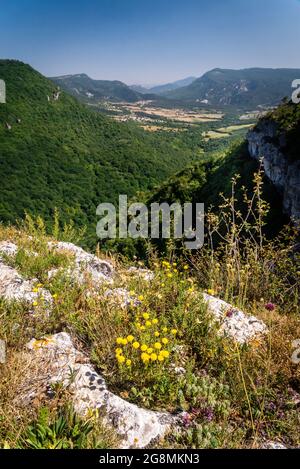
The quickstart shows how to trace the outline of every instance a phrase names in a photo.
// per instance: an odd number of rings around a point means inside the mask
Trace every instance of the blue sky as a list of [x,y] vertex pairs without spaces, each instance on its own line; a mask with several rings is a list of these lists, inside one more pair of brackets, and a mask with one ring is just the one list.
[[84,72],[97,79],[118,79],[130,84],[134,83],[153,84],[171,81],[191,75],[200,76],[207,70],[217,67],[227,68],[262,67],[291,67],[300,68],[300,0],[294,0],[87,0],[0,0],[0,57],[21,59],[48,76]]

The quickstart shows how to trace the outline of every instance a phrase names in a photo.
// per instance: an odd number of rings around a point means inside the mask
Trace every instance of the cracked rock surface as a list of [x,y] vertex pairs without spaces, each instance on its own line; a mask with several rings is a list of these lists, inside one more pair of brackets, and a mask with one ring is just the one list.
[[49,312],[53,303],[52,297],[49,291],[45,289],[41,289],[37,292],[33,291],[35,288],[35,280],[26,280],[18,273],[16,269],[6,265],[0,258],[0,297],[1,297],[8,301],[14,301],[25,302],[31,305],[35,311],[37,307],[34,303],[42,300],[46,311]]
[[[49,248],[72,255],[75,261],[75,267],[68,270],[68,275],[81,285],[85,283],[89,280],[95,288],[104,282],[112,283],[112,278],[114,273],[114,269],[111,263],[101,260],[96,256],[85,251],[81,248],[71,243],[63,242],[49,242],[48,244]],[[52,270],[50,274],[51,275],[56,274]]]
[[229,337],[241,344],[246,343],[267,332],[267,328],[265,324],[254,316],[250,316],[222,300],[214,297],[205,293],[204,294],[204,301],[206,302],[209,311],[221,325],[221,331],[224,335]]
[[[109,391],[103,377],[95,371],[84,355],[75,348],[70,337],[67,333],[59,333],[41,340],[32,339],[27,346],[33,356],[37,369],[37,374],[40,387],[42,382],[44,389],[49,389],[53,383],[61,382],[71,392],[74,409],[78,414],[84,416],[90,411],[97,408],[105,423],[114,428],[121,440],[121,448],[140,447],[145,447],[155,440],[163,437],[170,428],[178,423],[179,418],[168,413],[156,412],[144,409],[128,402]],[[18,398],[27,406],[35,397],[35,383],[33,378],[30,388],[26,392]]]

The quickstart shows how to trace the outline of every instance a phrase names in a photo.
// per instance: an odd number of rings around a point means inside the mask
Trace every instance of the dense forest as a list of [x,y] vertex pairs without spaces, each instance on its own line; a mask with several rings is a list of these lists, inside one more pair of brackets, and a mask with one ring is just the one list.
[[48,221],[52,219],[54,208],[58,206],[63,222],[75,218],[77,226],[89,225],[91,239],[95,237],[96,216],[95,211],[98,204],[102,202],[116,202],[119,194],[134,195],[137,191],[150,189],[176,171],[197,157],[197,153],[185,141],[166,134],[157,136],[146,132],[133,123],[118,123],[99,113],[88,109],[73,98],[60,90],[50,81],[27,65],[17,61],[4,60],[0,62],[0,76],[6,82],[7,92],[7,104],[0,105],[0,176],[1,180],[0,197],[0,219],[4,222],[13,222],[24,216],[24,211],[42,216]]

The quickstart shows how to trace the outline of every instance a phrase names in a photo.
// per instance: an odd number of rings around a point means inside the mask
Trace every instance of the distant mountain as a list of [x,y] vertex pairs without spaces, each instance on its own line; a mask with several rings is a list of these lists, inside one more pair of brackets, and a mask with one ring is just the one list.
[[192,82],[196,80],[196,77],[188,77],[184,79],[183,79],[173,82],[161,85],[159,85],[149,88],[144,87],[140,85],[134,85],[130,86],[131,89],[139,93],[146,94],[150,93],[160,95],[173,90],[190,85]]
[[92,102],[98,101],[104,99],[108,99],[112,101],[118,101],[135,102],[144,99],[141,94],[135,91],[122,82],[120,81],[95,80],[84,74],[79,74],[75,75],[68,75],[49,78],[55,83],[63,89],[83,101]]
[[187,78],[163,85],[156,86],[151,88],[148,92],[150,92],[156,94],[161,94],[174,90],[178,89],[182,87],[188,86],[196,80],[196,77],[187,77]]
[[129,88],[134,91],[140,94],[148,94],[150,89],[147,88],[141,85],[130,85]]
[[215,107],[231,107],[251,110],[260,106],[267,107],[277,105],[285,97],[291,95],[292,91],[291,85],[293,80],[300,77],[300,69],[273,69],[254,68],[239,70],[215,69],[210,71],[194,81],[189,85],[176,90],[164,92],[163,96],[171,99],[182,100],[189,103],[196,102]]

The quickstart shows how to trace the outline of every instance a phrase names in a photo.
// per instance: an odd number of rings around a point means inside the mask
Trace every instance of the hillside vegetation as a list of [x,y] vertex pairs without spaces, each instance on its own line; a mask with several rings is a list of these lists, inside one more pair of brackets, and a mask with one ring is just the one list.
[[63,221],[73,219],[77,226],[88,226],[90,238],[94,239],[95,217],[95,209],[100,202],[116,202],[119,194],[126,194],[130,197],[138,191],[151,188],[174,172],[183,167],[194,158],[192,151],[182,142],[167,135],[157,137],[144,131],[133,124],[117,123],[98,113],[89,110],[66,93],[58,91],[53,83],[27,65],[16,61],[1,60],[0,65],[0,77],[5,80],[7,88],[7,104],[0,104],[0,220],[13,223],[24,216],[24,211],[43,216],[48,222],[52,217],[54,208],[59,207]]
[[67,92],[84,101],[91,103],[96,102],[102,99],[121,101],[134,102],[141,100],[143,96],[120,81],[95,80],[84,74],[79,74],[77,75],[69,75],[58,77],[52,77],[51,80]]
[[300,70],[296,69],[268,69],[254,68],[252,69],[237,70],[215,69],[208,72],[193,82],[189,86],[165,93],[164,96],[168,98],[190,102],[202,101],[206,105],[224,108],[232,108],[252,110],[259,106],[271,106],[278,105],[285,96],[291,96],[292,92],[291,84],[300,74]]
[[[135,404],[135,412],[144,412],[133,422],[144,429],[145,409],[167,412],[170,419],[180,419],[172,431],[147,440],[149,447],[186,448],[250,448],[263,447],[271,440],[293,447],[299,447],[299,398],[300,386],[299,363],[290,359],[296,354],[300,330],[299,315],[299,257],[293,256],[294,236],[292,230],[271,243],[259,236],[265,208],[260,197],[261,178],[257,174],[251,207],[257,218],[250,224],[246,235],[240,230],[245,221],[235,210],[232,200],[219,206],[219,217],[227,222],[227,230],[218,249],[208,242],[203,250],[185,262],[170,251],[167,258],[159,259],[151,251],[148,259],[149,271],[140,261],[131,266],[97,252],[98,259],[86,253],[87,265],[75,268],[78,249],[74,245],[57,243],[57,237],[74,241],[74,231],[69,239],[57,229],[52,233],[56,238],[49,238],[42,220],[35,221],[28,217],[22,230],[0,227],[1,263],[0,336],[7,346],[7,365],[0,367],[0,448],[95,448],[122,447],[122,440],[129,438],[133,448],[144,444],[145,430],[133,439],[129,427],[127,435],[121,422],[125,402]],[[71,338],[77,349],[85,353],[78,363],[57,341],[60,332],[66,334],[58,340]],[[105,277],[99,285],[99,271],[94,268],[103,262],[111,267],[112,277]],[[123,407],[114,413],[117,400],[102,387],[104,382],[115,395],[122,397]],[[72,409],[78,400],[90,410],[84,417]],[[12,285],[5,273],[7,269],[20,280]],[[27,300],[20,301],[25,283],[29,289]],[[220,298],[226,301],[215,311]],[[211,219],[214,228],[218,230],[216,220]],[[108,413],[110,420],[102,420]],[[30,340],[31,349],[25,348]]]

